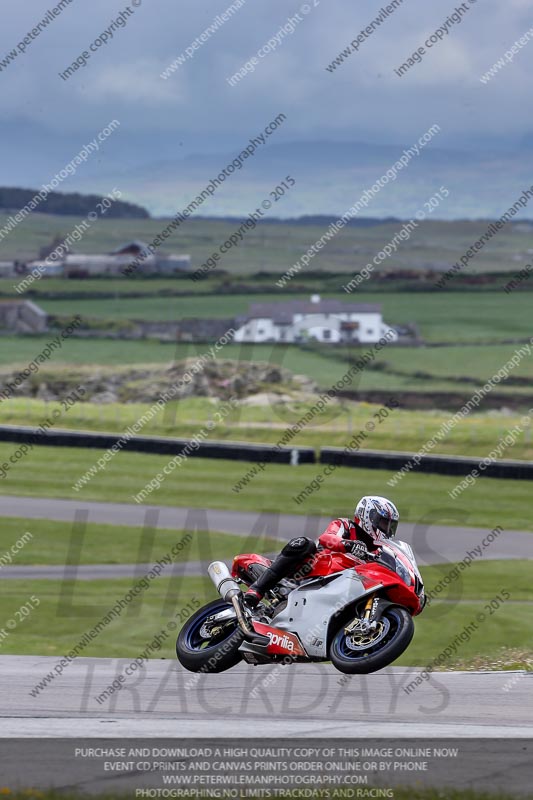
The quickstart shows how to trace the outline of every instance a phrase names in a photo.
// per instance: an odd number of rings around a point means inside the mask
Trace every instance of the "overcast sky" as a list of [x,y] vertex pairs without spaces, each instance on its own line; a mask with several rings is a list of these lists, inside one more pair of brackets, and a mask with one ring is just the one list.
[[[403,0],[402,4],[350,58],[332,74],[324,69],[378,13],[383,3],[364,0],[308,0],[308,13],[276,51],[259,61],[256,71],[232,88],[226,81],[303,5],[297,0],[246,0],[242,8],[166,81],[159,75],[231,2],[225,0],[144,0],[110,42],[91,55],[88,65],[65,82],[59,76],[125,8],[125,3],[108,0],[75,0],[0,74],[3,120],[0,136],[5,174],[12,183],[18,169],[25,178],[35,165],[36,179],[42,179],[42,158],[60,164],[62,154],[91,138],[109,121],[117,117],[122,124],[106,156],[149,161],[201,152],[221,152],[236,149],[281,110],[290,116],[275,141],[332,140],[409,144],[436,122],[442,126],[438,147],[473,148],[509,148],[532,134],[530,87],[533,59],[533,42],[521,50],[510,64],[486,86],[478,79],[533,23],[529,0],[480,0],[469,9],[461,24],[451,28],[448,36],[400,79],[393,71],[452,13],[458,2]],[[55,4],[49,0],[4,0],[0,41],[0,62]]]

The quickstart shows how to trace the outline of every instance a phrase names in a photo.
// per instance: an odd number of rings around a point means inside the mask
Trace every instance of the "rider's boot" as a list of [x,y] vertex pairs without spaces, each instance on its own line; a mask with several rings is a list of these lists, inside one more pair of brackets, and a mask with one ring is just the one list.
[[280,553],[272,563],[250,587],[244,595],[244,602],[251,607],[256,607],[267,591],[273,589],[279,581],[294,574],[298,567],[307,559],[316,553],[316,546],[315,542],[305,537],[299,537],[291,540],[286,544]]

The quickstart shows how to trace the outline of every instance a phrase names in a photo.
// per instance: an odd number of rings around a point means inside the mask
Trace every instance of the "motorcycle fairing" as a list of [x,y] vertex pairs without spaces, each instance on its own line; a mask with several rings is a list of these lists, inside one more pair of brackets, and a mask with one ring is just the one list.
[[[318,553],[314,560],[312,570],[308,577],[327,576],[346,570],[354,569],[367,589],[374,588],[380,583],[387,588],[388,596],[397,603],[404,606],[416,616],[422,609],[416,588],[424,585],[418,569],[412,548],[405,542],[398,540],[383,545],[384,554],[382,560],[372,561],[363,561],[348,553],[325,551]],[[399,574],[400,569],[403,576]]]
[[269,567],[272,563],[271,559],[270,559],[258,554],[240,554],[234,558],[232,565],[231,574],[235,579],[242,580],[246,575],[248,568],[252,565],[260,564],[265,567]]
[[352,569],[337,573],[326,578],[311,579],[292,591],[288,595],[286,607],[274,617],[276,628],[296,634],[310,658],[327,658],[327,646],[328,630],[331,619],[334,615],[356,601],[380,588],[380,584],[373,585],[371,589],[365,587],[359,575]]
[[352,568],[361,561],[352,555],[347,553],[328,551],[320,551],[315,555],[312,565],[312,569],[308,572],[306,577],[313,577],[326,576],[340,572],[345,569]]
[[304,657],[308,656],[298,636],[294,633],[253,620],[252,622],[254,629],[257,633],[270,638],[270,643],[266,648],[265,652],[269,654],[278,655],[288,655],[296,657]]

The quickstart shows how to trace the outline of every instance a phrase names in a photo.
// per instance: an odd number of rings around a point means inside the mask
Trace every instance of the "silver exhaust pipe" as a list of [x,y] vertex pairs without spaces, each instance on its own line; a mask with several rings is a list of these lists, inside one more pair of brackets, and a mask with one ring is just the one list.
[[246,637],[255,636],[255,632],[250,626],[243,613],[241,602],[242,593],[238,584],[233,578],[226,564],[220,561],[216,561],[209,564],[208,571],[209,576],[216,588],[222,599],[232,605],[235,611],[239,625]]
[[230,603],[233,596],[241,595],[241,591],[239,586],[232,576],[226,564],[220,561],[215,561],[210,564],[208,568],[208,574],[223,600]]

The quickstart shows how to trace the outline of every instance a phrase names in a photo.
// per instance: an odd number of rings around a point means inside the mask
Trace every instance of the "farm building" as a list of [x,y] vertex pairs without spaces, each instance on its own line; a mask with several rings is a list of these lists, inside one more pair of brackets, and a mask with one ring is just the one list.
[[64,274],[69,277],[103,274],[122,275],[122,271],[136,258],[142,258],[138,268],[140,274],[164,273],[169,274],[191,270],[191,259],[189,255],[182,255],[151,253],[147,244],[139,240],[134,240],[105,255],[89,255],[69,253],[64,260]]
[[312,295],[309,301],[293,300],[282,302],[251,304],[247,314],[236,320],[236,332],[234,338],[235,342],[300,342],[311,340],[327,343],[374,343],[391,331],[394,342],[399,338],[397,332],[383,321],[381,305],[349,303],[333,299],[323,299],[318,295]]
[[113,275],[122,276],[124,268],[128,267],[134,259],[141,257],[137,273],[142,274],[163,274],[170,275],[189,271],[191,267],[191,257],[185,254],[151,253],[146,243],[136,240],[126,244],[108,254],[89,254],[75,253],[66,240],[56,236],[50,244],[41,248],[38,259],[24,263],[14,262],[0,262],[0,277],[18,276],[22,279],[34,271],[40,277],[88,277],[96,275]]

